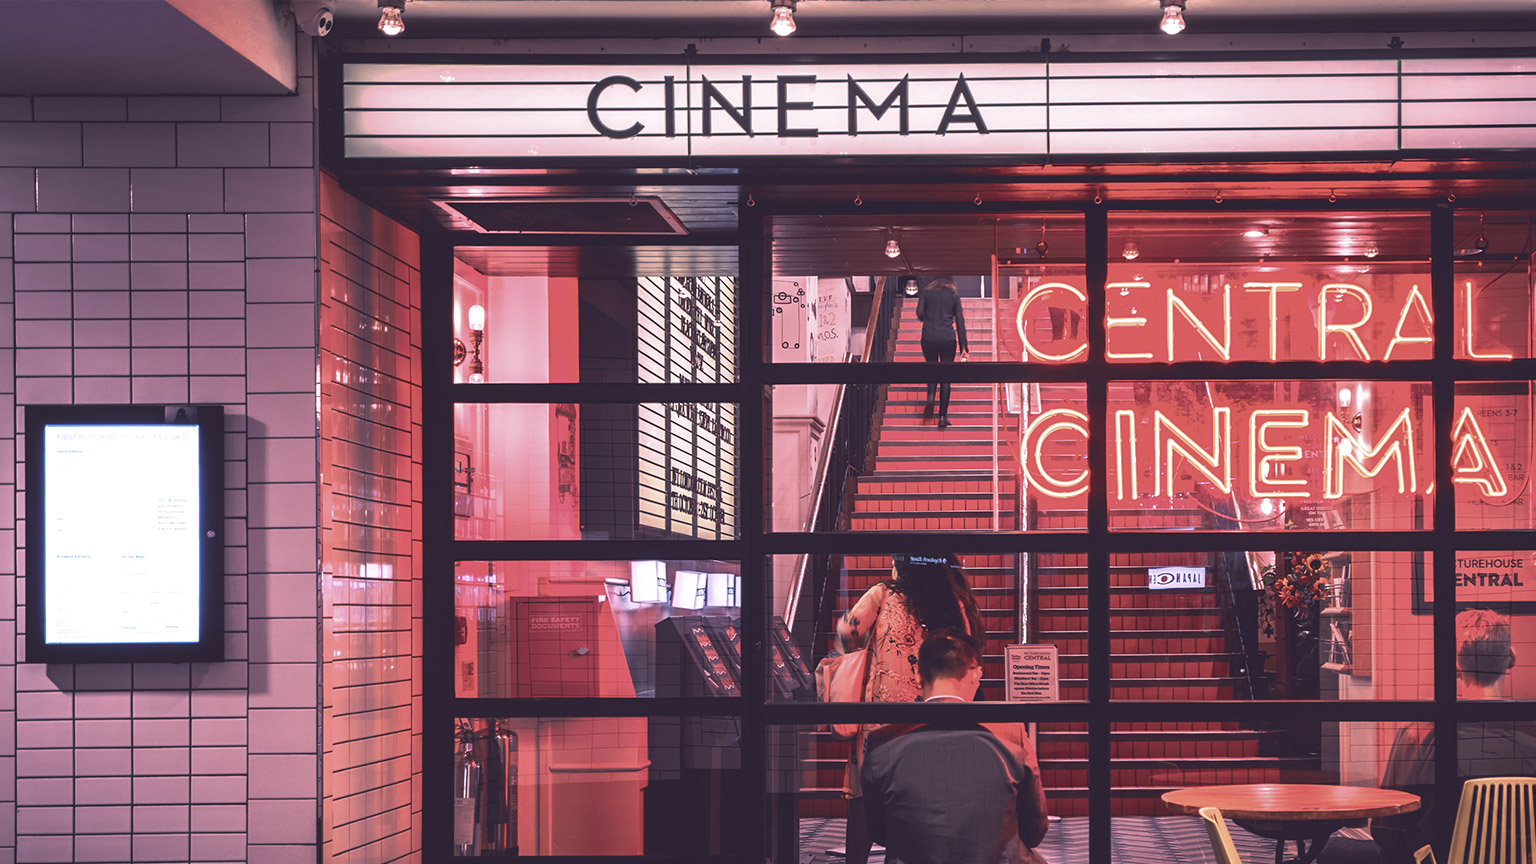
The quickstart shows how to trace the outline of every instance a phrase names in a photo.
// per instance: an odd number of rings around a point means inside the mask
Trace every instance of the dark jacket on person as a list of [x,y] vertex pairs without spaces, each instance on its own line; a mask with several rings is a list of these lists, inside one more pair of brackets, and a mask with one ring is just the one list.
[[[1413,852],[1430,842],[1437,804],[1434,771],[1435,753],[1433,724],[1418,722],[1405,725],[1398,730],[1390,749],[1381,787],[1419,795],[1422,804],[1418,810],[1394,816],[1373,818],[1370,822],[1370,833],[1381,851],[1384,864],[1413,864]],[[1524,723],[1516,724],[1505,721],[1491,721],[1484,723],[1460,723],[1457,728],[1458,786],[1470,778],[1509,775],[1536,776],[1536,739],[1526,732]]]
[[1018,724],[942,724],[882,726],[870,734],[862,770],[863,797],[870,836],[888,849],[887,861],[903,864],[997,864],[1000,860],[1020,864],[1045,864],[1033,847],[1041,843],[1048,828],[1045,797],[1031,743]]
[[927,342],[952,342],[957,341],[960,352],[969,352],[961,301],[956,292],[941,288],[928,288],[919,295],[915,315],[923,322],[921,340]]

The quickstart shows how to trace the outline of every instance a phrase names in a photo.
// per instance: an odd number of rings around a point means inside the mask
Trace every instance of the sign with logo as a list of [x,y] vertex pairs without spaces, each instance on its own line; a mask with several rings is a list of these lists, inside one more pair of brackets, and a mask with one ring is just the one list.
[[1479,552],[1460,552],[1456,559],[1457,603],[1499,609],[1505,604],[1521,601],[1536,601],[1536,563],[1531,552]]
[[1148,568],[1148,588],[1155,590],[1182,589],[1202,589],[1206,587],[1206,567],[1164,567],[1160,568]]
[[1057,646],[1050,644],[1016,644],[1005,646],[1005,682],[1006,702],[1050,702],[1059,701],[1059,667]]
[[555,160],[590,157],[650,159],[831,156],[993,156],[1015,160],[1055,154],[1250,153],[1525,148],[1536,134],[1536,71],[1527,58],[1230,61],[1098,60],[1089,57],[1001,62],[936,56],[910,58],[902,64],[764,61],[747,64],[661,58],[656,63],[535,65],[472,63],[346,63],[342,74],[344,154],[354,159],[407,158]]

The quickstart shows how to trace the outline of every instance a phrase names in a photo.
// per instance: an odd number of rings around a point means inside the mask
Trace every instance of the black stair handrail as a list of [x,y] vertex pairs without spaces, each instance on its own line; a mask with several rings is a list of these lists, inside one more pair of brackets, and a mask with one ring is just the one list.
[[[849,523],[852,480],[867,473],[878,417],[883,414],[884,387],[875,384],[851,383],[840,388],[839,407],[831,423],[820,472],[821,481],[807,529],[816,533],[846,529]],[[835,614],[842,563],[841,554],[809,554],[799,576],[802,588],[808,583],[816,600],[809,622],[796,609],[792,627],[798,640],[809,624],[812,665],[828,652],[822,636],[835,632]],[[877,282],[861,361],[887,363],[893,355],[897,320],[901,313],[899,277],[886,277]]]

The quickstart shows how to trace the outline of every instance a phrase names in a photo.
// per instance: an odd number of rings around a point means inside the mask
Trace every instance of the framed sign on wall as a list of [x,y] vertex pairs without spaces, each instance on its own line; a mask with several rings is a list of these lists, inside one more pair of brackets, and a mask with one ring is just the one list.
[[186,662],[223,660],[223,409],[217,405],[121,406],[43,406],[26,406],[26,661],[31,662]]

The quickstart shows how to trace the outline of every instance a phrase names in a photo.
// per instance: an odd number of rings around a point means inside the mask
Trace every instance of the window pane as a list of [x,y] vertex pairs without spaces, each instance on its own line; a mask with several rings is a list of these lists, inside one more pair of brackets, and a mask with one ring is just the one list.
[[671,858],[694,855],[729,855],[741,853],[740,837],[729,828],[742,823],[740,722],[737,718],[704,716],[636,718],[459,718],[453,756],[455,810],[453,855],[645,855]]
[[[774,850],[764,858],[823,862],[840,858],[847,839],[845,819],[850,805],[844,788],[849,778],[849,755],[853,744],[810,726],[785,726],[768,729],[769,818],[774,826]],[[1017,742],[1025,734],[1039,767],[1046,798],[1046,815],[1051,819],[1042,842],[1035,849],[1050,862],[1078,862],[1087,861],[1087,797],[1085,780],[1070,773],[1078,763],[1086,767],[1087,732],[1075,724],[1040,724],[1028,722],[1027,706],[1021,706],[1018,724],[989,724]],[[991,784],[985,775],[934,775],[943,781]],[[871,861],[890,852],[875,844]],[[936,718],[942,720],[943,706],[934,705]],[[1023,752],[1023,745],[1015,745],[1013,753]]]
[[[1313,784],[1346,787],[1330,794],[1347,795],[1352,787],[1368,795],[1386,785],[1382,780],[1391,733],[1398,724],[1366,722],[1324,723],[1276,720],[1241,729],[1223,723],[1112,723],[1112,736],[1116,753],[1111,770],[1116,788],[1111,826],[1112,859],[1120,864],[1149,861],[1202,862],[1211,860],[1211,845],[1200,818],[1162,800],[1162,794],[1175,790],[1177,801],[1220,807],[1236,800],[1220,787],[1283,783]],[[1275,857],[1279,835],[1298,830],[1296,824],[1227,818],[1226,829],[1243,860],[1264,861]],[[1328,840],[1322,860],[1382,860],[1365,820],[1339,821]],[[1285,844],[1288,854],[1296,847],[1289,841]],[[1301,837],[1311,846],[1312,834]]]
[[737,468],[738,406],[732,403],[662,403],[460,404],[455,406],[455,526],[458,539],[610,539],[665,538],[732,539],[738,535]]
[[964,216],[778,217],[773,220],[772,347],[768,359],[775,362],[885,362],[1018,361],[1083,362],[1086,348],[1083,222],[1077,214],[1043,214],[1028,216]]
[[[914,657],[923,635],[915,622],[923,615],[923,600],[909,600],[914,589],[891,586],[895,573],[893,555],[781,555],[772,557],[773,588],[769,607],[776,644],[787,643],[793,650],[767,656],[767,663],[792,662],[796,654],[812,670],[826,657],[869,644],[871,631],[882,669],[890,669],[887,692],[901,694],[903,701],[915,699],[918,684]],[[961,548],[953,553],[960,566],[958,579],[975,604],[982,634],[983,672],[978,699],[1003,702],[1006,646],[1038,642],[1057,646],[1060,699],[1086,699],[1082,678],[1086,675],[1085,618],[1048,608],[1043,591],[1037,599],[1024,574],[1059,569],[1062,555],[974,554]],[[813,697],[815,687],[775,686],[769,687],[769,700],[788,701]],[[931,570],[920,561],[905,579],[942,579],[948,591],[950,572],[947,564]],[[894,545],[898,554],[943,561],[951,550],[913,550]],[[940,610],[933,614],[949,616],[944,626],[952,626],[961,615],[960,610]],[[769,675],[777,682],[782,675],[776,668]],[[1028,631],[1020,633],[1020,620],[1027,622]]]
[[1532,310],[1533,304],[1533,214],[1529,212],[1505,212],[1457,211],[1454,226],[1456,346],[1453,355],[1459,359],[1497,360],[1534,357]]
[[533,561],[459,562],[455,569],[457,632],[455,652],[455,694],[462,698],[529,698],[741,696],[740,633],[741,572],[738,562],[710,560],[673,561]]
[[1532,453],[1532,389],[1530,381],[1499,381],[1495,382],[1457,382],[1455,389],[1455,417],[1453,423],[1453,481],[1456,489],[1457,527],[1462,530],[1528,529],[1536,525],[1529,488]]
[[1284,530],[1423,530],[1432,522],[1433,442],[1429,430],[1431,387],[1421,382],[1305,380],[1297,381],[1165,382],[1118,381],[1109,384],[1109,488],[1113,529]]
[[1112,362],[1363,360],[1427,359],[1433,355],[1428,256],[1428,219],[1421,213],[1237,214],[1161,213],[1113,215],[1110,220],[1109,269],[1106,299],[1106,358]]
[[[1456,645],[1458,699],[1469,700],[1500,699],[1536,699],[1536,676],[1527,671],[1536,661],[1536,572],[1536,554],[1528,550],[1464,550],[1457,553],[1456,572]],[[1426,583],[1424,590],[1415,594],[1416,607],[1427,615],[1432,608],[1433,596],[1432,586]]]
[[728,382],[736,380],[736,249],[704,247],[492,247],[456,249],[454,285],[455,382],[559,383]]
[[[772,388],[773,444],[770,467],[773,490],[772,528],[777,531],[1016,531],[1027,517],[1018,498],[1017,437],[1024,390],[1017,384],[954,384],[947,396],[936,385],[932,410],[926,409],[927,389],[924,384],[777,385]],[[1070,435],[1050,443],[1047,448],[1057,450],[1074,446]],[[1042,498],[1042,506],[1054,506],[1057,499]],[[1070,392],[1075,385],[1061,385],[1056,392]]]
[[[1429,553],[1287,550],[1273,553],[1202,552],[1111,555],[1111,697],[1115,699],[1196,701],[1241,699],[1414,700],[1433,698],[1431,622],[1410,599],[1432,572]],[[1040,640],[1056,643],[1064,659],[1081,653],[1077,636],[1085,629],[1087,596],[1084,556],[1039,556]]]

